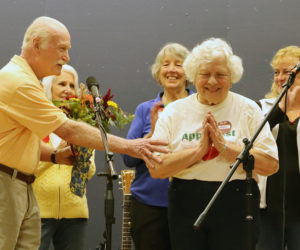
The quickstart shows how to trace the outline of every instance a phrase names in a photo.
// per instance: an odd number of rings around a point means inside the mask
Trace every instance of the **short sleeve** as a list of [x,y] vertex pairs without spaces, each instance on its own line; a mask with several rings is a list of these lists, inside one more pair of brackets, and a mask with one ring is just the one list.
[[[271,132],[269,123],[266,123],[263,128],[254,142],[254,148],[258,149],[276,159],[278,159],[278,157],[277,146],[274,138]],[[252,137],[260,125],[264,117],[262,112],[257,106],[257,110],[255,107],[252,119],[249,124],[249,125],[251,132]]]
[[58,108],[53,105],[46,97],[44,93],[42,88],[33,84],[25,84],[17,88],[13,95],[13,98],[7,106],[9,116],[14,120],[21,124],[25,127],[30,130],[37,135],[38,135],[41,140],[62,125],[67,119],[66,115]]
[[159,117],[159,118],[157,121],[155,128],[155,130],[152,137],[153,139],[157,139],[169,142],[170,144],[171,138],[171,132],[170,134],[172,122],[171,121],[170,111],[169,111],[168,107],[166,107]]

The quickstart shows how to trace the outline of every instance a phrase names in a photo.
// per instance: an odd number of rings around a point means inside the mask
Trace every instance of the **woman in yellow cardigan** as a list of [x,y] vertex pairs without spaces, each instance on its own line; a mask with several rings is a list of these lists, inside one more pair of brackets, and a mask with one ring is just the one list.
[[[42,227],[42,232],[40,250],[48,250],[52,241],[55,250],[82,250],[84,247],[84,242],[89,214],[88,211],[87,199],[85,193],[82,198],[74,194],[70,190],[70,185],[72,166],[57,164],[49,162],[40,162],[36,175],[36,179],[33,185],[34,191],[38,201],[40,208]],[[43,79],[43,83],[48,100],[63,100],[70,96],[78,95],[78,75],[74,68],[68,65],[64,65],[60,76],[51,76]],[[66,143],[53,133],[43,140],[55,148],[63,147]],[[92,157],[88,175],[89,180],[95,173],[94,154]]]

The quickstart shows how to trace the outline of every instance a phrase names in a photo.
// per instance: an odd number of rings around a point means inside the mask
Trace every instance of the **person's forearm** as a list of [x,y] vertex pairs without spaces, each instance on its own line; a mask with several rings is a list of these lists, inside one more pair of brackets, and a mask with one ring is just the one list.
[[[278,161],[274,158],[265,153],[255,149],[251,149],[250,152],[254,157],[255,160],[254,165],[254,171],[258,174],[266,176],[269,175],[276,173],[278,169]],[[240,153],[242,152],[243,148],[244,147],[233,144],[228,144],[228,146],[225,151],[220,156],[230,164],[233,164]]]
[[284,108],[283,111],[279,106],[278,104],[270,115],[268,119],[269,125],[270,123],[270,127],[272,130],[274,126],[275,128],[275,125],[283,121],[285,116],[284,112]]
[[[63,139],[72,144],[95,149],[100,150],[104,150],[103,141],[99,130],[85,123],[81,122],[75,122],[71,120],[67,120],[60,128],[53,132]],[[122,153],[126,153],[128,145],[127,140],[113,135],[107,134],[107,138],[109,149],[114,152]]]
[[41,140],[40,147],[40,161],[52,162],[51,161],[51,154],[53,153],[54,149],[42,141]]
[[257,150],[253,150],[249,151],[253,154],[255,160],[255,164],[254,171],[258,174],[265,176],[268,176],[273,174],[277,172],[279,168],[278,161],[278,160],[274,158],[267,154]]
[[95,149],[103,150],[103,146],[102,139],[98,130],[87,124],[82,122],[75,122],[71,120],[68,120],[63,124],[56,130],[53,132],[63,139],[68,142],[72,144]]
[[[168,143],[160,140],[138,139],[130,140],[108,134],[107,135],[108,147],[111,152],[116,152],[118,153],[131,155],[131,156],[143,159],[148,165],[152,166],[151,160],[161,162],[161,159],[152,152],[168,153],[168,150],[163,147]],[[53,132],[66,141],[72,144],[78,145],[84,147],[91,148],[99,150],[104,150],[103,141],[99,130],[89,125],[82,122],[78,122],[68,120]]]
[[154,178],[162,178],[160,179],[166,178],[172,176],[180,171],[189,167],[200,161],[204,155],[203,150],[202,151],[200,147],[192,147],[194,148],[187,149],[180,151],[167,154],[161,156],[163,162],[159,164],[157,163],[154,164],[154,168],[149,168],[150,175]]
[[[41,141],[40,146],[40,161],[51,162],[59,164],[64,164],[69,165],[73,164],[75,159],[71,150],[70,146],[55,150],[54,148]],[[51,158],[52,153],[53,155],[53,159]]]

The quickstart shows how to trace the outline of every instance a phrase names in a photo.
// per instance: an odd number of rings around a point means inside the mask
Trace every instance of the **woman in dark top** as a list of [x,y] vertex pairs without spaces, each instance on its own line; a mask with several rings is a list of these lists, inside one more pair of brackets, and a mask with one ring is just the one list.
[[[287,105],[285,109],[285,98],[283,98],[270,117],[269,122],[278,147],[279,161],[279,171],[275,174],[267,178],[261,178],[260,189],[261,187],[261,233],[258,245],[256,250],[283,250],[287,248],[289,250],[300,250],[300,201],[299,197],[300,185],[299,153],[300,147],[300,125],[299,121],[300,113],[300,74],[298,74],[295,79],[294,83],[288,92]],[[271,63],[274,73],[274,81],[270,93],[266,94],[266,99],[259,101],[265,114],[271,107],[275,99],[280,93],[282,89],[282,85],[288,80],[289,73],[298,62],[300,58],[300,47],[294,46],[288,46],[278,51],[275,55]]]

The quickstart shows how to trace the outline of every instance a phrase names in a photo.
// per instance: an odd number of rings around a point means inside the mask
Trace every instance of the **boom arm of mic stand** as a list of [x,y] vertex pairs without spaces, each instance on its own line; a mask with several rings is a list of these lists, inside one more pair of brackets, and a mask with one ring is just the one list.
[[239,155],[236,160],[236,161],[231,167],[231,169],[229,173],[225,179],[221,184],[213,196],[204,210],[199,216],[193,225],[193,227],[196,231],[200,229],[201,222],[202,224],[208,212],[215,201],[219,195],[234,173],[241,162],[245,162],[245,157],[249,157],[249,152],[252,147],[255,140],[266,123],[271,114],[280,101],[284,95],[292,85],[295,78],[296,74],[295,72],[290,72],[290,76],[288,80],[283,86],[284,86],[282,91],[275,101],[272,107],[265,117],[263,121],[261,123],[259,127],[249,142],[246,138],[244,140],[245,146],[243,150]]

